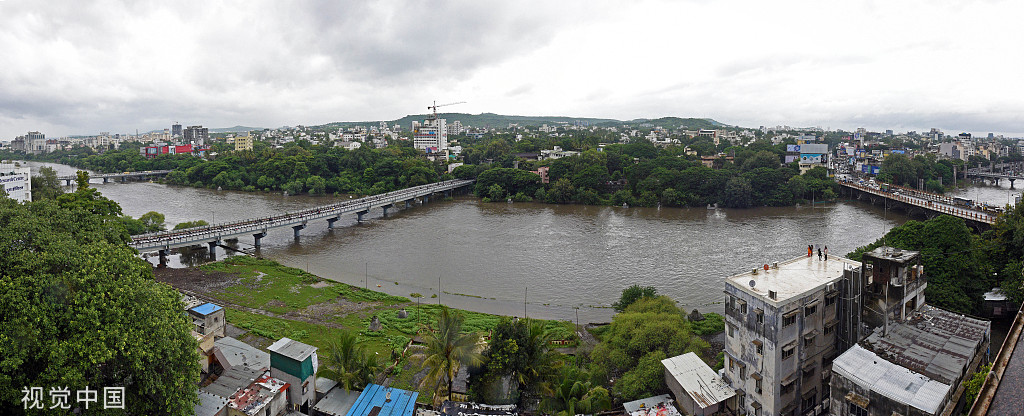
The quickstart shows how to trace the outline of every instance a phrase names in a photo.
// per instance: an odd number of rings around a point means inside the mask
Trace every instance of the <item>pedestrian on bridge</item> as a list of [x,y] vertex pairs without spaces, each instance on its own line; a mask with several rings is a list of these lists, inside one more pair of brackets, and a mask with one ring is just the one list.
[[807,257],[812,257],[813,253],[813,245],[808,245],[807,250]]
[[819,246],[817,253],[818,251],[818,255],[819,261],[822,260],[822,251],[820,247]]
[[827,261],[828,259],[828,249],[827,244],[824,248],[824,260]]

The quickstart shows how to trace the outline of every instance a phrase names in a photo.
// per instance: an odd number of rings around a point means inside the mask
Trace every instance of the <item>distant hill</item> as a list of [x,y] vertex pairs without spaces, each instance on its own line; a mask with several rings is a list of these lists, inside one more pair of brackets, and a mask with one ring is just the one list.
[[[553,126],[583,122],[588,125],[606,127],[625,125],[639,127],[643,124],[648,124],[673,129],[684,127],[691,129],[714,128],[728,127],[729,126],[711,119],[668,117],[653,119],[640,119],[625,121],[610,119],[579,117],[551,116],[526,116],[502,115],[491,113],[484,113],[475,115],[462,113],[439,113],[437,117],[446,119],[448,124],[459,120],[464,126],[479,127],[506,127],[511,123],[523,126],[539,126],[546,124]],[[399,125],[405,130],[410,129],[413,121],[422,122],[428,114],[419,114],[406,116],[396,120],[384,121],[388,126]],[[361,122],[335,122],[315,127],[338,128],[378,125],[381,121],[365,121]]]

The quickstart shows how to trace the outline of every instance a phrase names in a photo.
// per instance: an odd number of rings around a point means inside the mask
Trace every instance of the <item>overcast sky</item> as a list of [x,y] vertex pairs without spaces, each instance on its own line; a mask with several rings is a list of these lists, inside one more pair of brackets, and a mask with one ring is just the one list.
[[1024,32],[1021,28],[1024,1],[621,1],[363,1],[108,1],[0,0],[0,141],[38,129],[49,137],[169,128],[173,122],[210,127],[312,125],[336,121],[393,120],[409,114],[422,114],[431,102],[467,101],[441,110],[456,112],[615,118],[704,117],[746,127],[782,125],[901,131],[938,127],[947,132],[1024,134]]

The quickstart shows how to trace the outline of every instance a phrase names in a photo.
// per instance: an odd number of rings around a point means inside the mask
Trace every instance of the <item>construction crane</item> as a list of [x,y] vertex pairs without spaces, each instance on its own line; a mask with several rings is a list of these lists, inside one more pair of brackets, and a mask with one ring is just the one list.
[[430,106],[427,106],[428,110],[432,110],[433,112],[431,119],[437,119],[437,108],[440,107],[448,106],[458,104],[467,103],[463,101],[444,104],[438,105],[437,106],[436,101],[434,101],[434,105]]

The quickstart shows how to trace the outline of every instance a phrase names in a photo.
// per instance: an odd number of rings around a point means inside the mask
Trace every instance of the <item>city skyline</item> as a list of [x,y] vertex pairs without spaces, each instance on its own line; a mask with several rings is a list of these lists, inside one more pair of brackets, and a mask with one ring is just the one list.
[[950,134],[962,131],[1023,136],[1019,118],[1024,102],[1013,68],[1023,60],[1015,47],[1014,17],[1024,10],[1021,5],[1001,1],[819,4],[815,2],[645,2],[627,7],[601,2],[516,3],[447,2],[427,5],[414,2],[372,3],[302,2],[285,4],[244,2],[167,4],[151,2],[87,4],[9,0],[0,2],[0,13],[8,18],[0,32],[0,46],[11,63],[0,76],[0,140],[10,140],[29,131],[41,131],[50,137],[169,128],[173,121],[210,127],[312,125],[341,121],[394,120],[410,114],[423,114],[431,102],[467,101],[444,110],[458,113],[609,118],[623,120],[671,116],[707,118],[744,127],[784,125],[852,130],[862,126],[870,130],[925,131],[935,126]]

